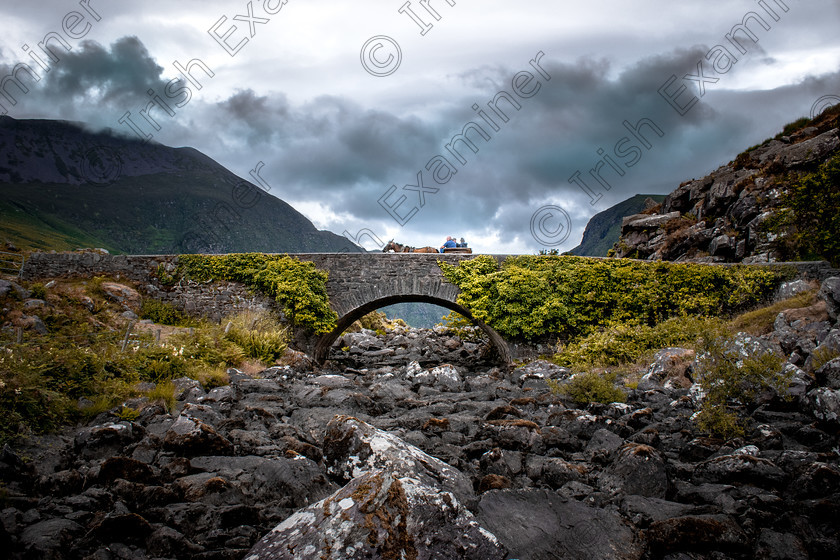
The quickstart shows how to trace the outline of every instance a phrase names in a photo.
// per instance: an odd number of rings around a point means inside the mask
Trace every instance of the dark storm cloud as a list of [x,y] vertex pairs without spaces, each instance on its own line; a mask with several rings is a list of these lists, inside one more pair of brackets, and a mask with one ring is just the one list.
[[359,182],[384,180],[389,173],[414,164],[415,154],[432,149],[435,138],[425,123],[415,118],[403,118],[383,111],[367,110],[344,98],[332,96],[322,96],[298,107],[290,107],[284,94],[258,95],[247,89],[218,104],[213,120],[227,126],[227,136],[247,139],[248,146],[254,149],[274,147],[274,159],[284,181],[327,189],[344,187]]
[[47,97],[60,98],[67,96],[83,98],[90,96],[94,90],[100,90],[97,96],[102,101],[108,103],[125,101],[143,94],[150,88],[159,88],[162,83],[160,78],[163,68],[156,63],[138,37],[123,37],[112,44],[109,50],[94,41],[84,41],[73,51],[61,54],[61,60],[46,76],[44,92]]
[[[13,116],[21,115],[25,117],[48,113],[65,117],[80,117],[92,126],[111,126],[114,122],[109,122],[110,112],[143,103],[148,89],[160,90],[165,83],[161,78],[163,69],[154,59],[140,40],[136,37],[121,37],[107,48],[94,41],[86,40],[66,51],[58,47],[52,49],[59,60],[50,65],[48,73],[35,64],[29,65],[40,79],[36,82],[24,72],[18,72],[18,77],[29,89],[28,93],[22,92],[14,86],[8,86],[7,90],[12,92],[19,104],[15,104]],[[14,64],[0,65],[0,75],[10,74]]]
[[[729,91],[726,86],[740,74],[774,63],[757,48],[738,62],[729,74],[718,76],[719,80],[687,115],[681,116],[656,91],[672,75],[692,74],[710,47],[702,45],[651,56],[617,73],[606,60],[586,58],[571,63],[544,58],[544,68],[551,77],[531,99],[522,99],[520,110],[510,110],[510,119],[486,141],[476,138],[477,154],[466,151],[467,165],[455,165],[458,174],[436,194],[427,194],[427,204],[414,220],[414,226],[437,230],[455,222],[474,229],[494,227],[525,239],[530,215],[544,200],[568,200],[570,212],[577,214],[582,229],[587,215],[637,193],[668,192],[685,179],[707,173],[755,141],[756,124],[764,117],[742,109],[760,101],[767,111],[782,119],[776,127],[799,115],[784,117],[786,100],[802,99],[803,90],[820,89],[809,82],[790,87],[781,98],[767,92]],[[249,151],[270,154],[268,172],[286,198],[319,201],[337,213],[348,212],[363,220],[391,220],[378,201],[391,185],[412,185],[431,157],[440,154],[450,157],[444,147],[469,121],[481,123],[471,105],[487,103],[498,91],[511,91],[510,80],[522,68],[485,66],[457,75],[467,93],[439,105],[438,113],[423,119],[366,109],[341,97],[321,97],[293,108],[282,94],[258,95],[252,91],[240,92],[218,105],[216,115],[240,138],[247,138]],[[653,148],[642,150],[641,161],[622,177],[609,177],[612,187],[596,205],[568,180],[575,171],[586,173],[600,160],[598,149],[612,150],[616,141],[629,134],[622,122],[636,123],[647,118],[663,130],[663,138],[647,132]]]

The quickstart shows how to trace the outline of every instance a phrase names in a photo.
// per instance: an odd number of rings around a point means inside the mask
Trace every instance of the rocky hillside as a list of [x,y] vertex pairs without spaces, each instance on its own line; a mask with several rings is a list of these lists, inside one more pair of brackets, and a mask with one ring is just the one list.
[[[329,232],[317,230],[309,220],[277,197],[281,184],[269,193],[238,177],[202,153],[190,148],[174,148],[113,135],[107,132],[92,133],[74,123],[44,120],[20,120],[0,116],[0,241],[22,249],[59,250],[99,246],[113,252],[136,254],[158,254],[204,252],[329,252],[352,248],[346,239]],[[256,165],[257,161],[242,164]]]
[[[699,431],[694,418],[705,396],[696,383],[700,357],[684,347],[663,349],[647,363],[639,383],[622,402],[584,404],[554,388],[575,384],[571,371],[541,360],[517,368],[417,363],[378,365],[378,349],[394,347],[394,335],[406,338],[407,355],[425,346],[409,340],[432,336],[427,347],[444,356],[475,350],[443,332],[428,334],[411,329],[378,337],[372,330],[345,336],[343,353],[353,357],[352,368],[335,360],[319,371],[303,360],[248,375],[232,368],[228,385],[210,388],[187,378],[176,380],[173,407],[143,397],[58,435],[37,437],[1,453],[0,543],[9,558],[225,560],[407,558],[425,559],[544,560],[560,558],[641,560],[832,559],[840,557],[840,455],[840,277],[824,281],[816,304],[780,312],[764,336],[736,335],[735,349],[746,359],[760,348],[771,348],[787,359],[788,383],[778,391],[763,391],[750,405],[731,403],[746,419],[745,435],[724,441]],[[779,298],[809,288],[799,281],[784,286]]]
[[[809,217],[812,224],[798,223],[799,232],[769,228],[778,212],[792,205],[786,194],[806,175],[817,170],[837,154],[840,147],[840,105],[826,111],[814,120],[802,119],[790,125],[776,137],[748,150],[705,177],[684,182],[664,199],[661,205],[646,212],[625,217],[621,226],[621,236],[612,253],[615,257],[632,257],[654,260],[713,262],[760,262],[815,258],[835,259],[835,255],[813,250],[785,251],[784,237],[790,234],[808,235],[807,230],[829,227],[825,219]],[[834,206],[827,196],[838,190],[838,185],[831,180],[806,205],[829,212]]]
[[664,199],[664,195],[636,195],[594,215],[588,222],[582,237],[580,245],[570,250],[569,254],[580,256],[587,256],[606,257],[620,237],[621,229],[621,222],[624,216],[633,215],[651,208]]

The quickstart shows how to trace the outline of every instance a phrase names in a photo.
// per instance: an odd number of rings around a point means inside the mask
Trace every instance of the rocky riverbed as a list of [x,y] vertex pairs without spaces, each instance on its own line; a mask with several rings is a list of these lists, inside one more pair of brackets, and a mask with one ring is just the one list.
[[[772,333],[751,342],[772,346],[787,357],[792,381],[785,395],[766,393],[749,413],[746,437],[724,442],[701,434],[692,419],[700,397],[680,349],[661,350],[626,403],[578,405],[550,391],[547,380],[566,381],[572,372],[539,359],[512,369],[481,364],[482,342],[456,343],[449,333],[408,329],[382,336],[369,331],[347,335],[337,346],[333,362],[318,370],[302,359],[294,366],[272,367],[252,377],[232,369],[229,385],[207,391],[193,380],[179,380],[175,409],[149,403],[131,422],[105,413],[90,424],[3,450],[0,465],[5,494],[0,499],[0,546],[9,559],[184,559],[501,559],[835,559],[840,557],[840,358],[816,361],[840,350],[840,278],[824,282],[821,302],[810,310],[780,313]],[[432,354],[453,363],[432,363]]]

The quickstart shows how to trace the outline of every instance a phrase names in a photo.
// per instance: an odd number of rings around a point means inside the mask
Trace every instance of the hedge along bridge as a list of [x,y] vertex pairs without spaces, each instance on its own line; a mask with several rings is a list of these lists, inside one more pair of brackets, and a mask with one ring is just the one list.
[[[313,262],[317,268],[329,272],[326,288],[331,306],[339,317],[335,330],[304,343],[308,354],[320,364],[325,360],[333,343],[353,322],[373,310],[398,302],[421,302],[435,304],[458,312],[483,330],[497,350],[501,361],[510,364],[512,357],[509,344],[494,330],[476,318],[456,301],[460,291],[458,287],[446,281],[438,264],[440,260],[453,265],[477,255],[402,253],[393,254],[331,253],[290,254],[299,260]],[[140,256],[102,254],[94,252],[72,253],[34,253],[26,261],[21,276],[26,279],[72,276],[88,277],[100,275],[130,279],[145,285],[142,289],[152,296],[204,315],[219,318],[224,314],[245,308],[265,307],[274,303],[264,297],[252,295],[242,286],[225,283],[226,287],[220,290],[208,289],[203,285],[178,287],[171,291],[161,290],[155,275],[160,264],[177,262],[177,255]],[[795,268],[799,278],[821,280],[839,273],[826,262],[767,263],[775,265],[789,265]],[[494,255],[500,263],[509,255]]]
[[[496,331],[476,318],[456,301],[461,289],[445,280],[437,261],[444,261],[453,265],[476,256],[467,254],[445,254],[399,253],[395,254],[329,253],[290,254],[299,260],[313,262],[317,268],[329,272],[326,288],[331,307],[338,315],[337,328],[308,343],[307,353],[319,364],[327,359],[331,346],[352,323],[375,309],[401,302],[418,302],[435,304],[457,312],[483,330],[499,353],[500,362],[509,363],[513,360],[509,345]],[[69,276],[87,277],[97,275],[118,276],[160,288],[154,274],[161,263],[176,263],[177,255],[136,256],[132,255],[111,255],[92,252],[75,253],[35,253],[27,260],[22,278],[29,279]],[[146,289],[147,293],[183,307],[185,297],[167,297],[167,293]],[[192,309],[208,314],[200,305]],[[501,263],[508,255],[496,255]]]

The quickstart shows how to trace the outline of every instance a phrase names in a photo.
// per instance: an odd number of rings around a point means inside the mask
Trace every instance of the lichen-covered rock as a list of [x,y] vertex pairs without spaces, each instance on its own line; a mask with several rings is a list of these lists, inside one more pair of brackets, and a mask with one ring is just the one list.
[[374,558],[386,560],[432,560],[436,559],[467,560],[503,560],[507,557],[505,549],[493,535],[479,526],[472,514],[451,494],[426,485],[411,477],[396,477],[386,471],[372,470],[356,478],[336,493],[294,514],[276,527],[249,551],[245,560],[274,560],[318,558],[325,560],[357,560]]
[[807,400],[810,406],[812,414],[818,419],[829,423],[840,424],[840,390],[825,388],[818,388],[811,391],[807,394]]
[[390,433],[378,429],[356,418],[347,416],[336,416],[327,426],[324,444],[324,452],[328,473],[339,480],[347,482],[371,470],[383,470],[397,477],[410,477],[430,486],[436,486],[445,491],[452,492],[460,501],[469,507],[475,500],[473,487],[469,479],[459,471],[446,463],[427,454]]
[[444,391],[455,392],[460,391],[463,385],[463,380],[455,367],[449,364],[446,364],[433,368],[430,373],[434,376],[436,381],[435,386]]
[[831,389],[840,389],[840,358],[834,358],[823,365],[815,371],[816,380],[818,385]]
[[802,279],[795,280],[784,282],[778,288],[775,295],[775,300],[780,301],[793,297],[799,294],[804,293],[815,288],[815,287],[812,283]]
[[694,354],[693,350],[678,348],[666,348],[656,353],[650,366],[638,385],[638,390],[649,390],[661,387],[670,388],[688,388],[692,384],[688,374]]

